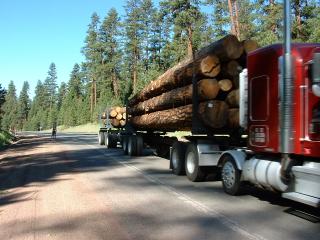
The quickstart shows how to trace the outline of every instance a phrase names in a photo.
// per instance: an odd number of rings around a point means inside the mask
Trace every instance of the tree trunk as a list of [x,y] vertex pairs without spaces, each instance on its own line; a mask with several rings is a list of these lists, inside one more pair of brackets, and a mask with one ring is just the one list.
[[[191,130],[192,126],[192,104],[184,106],[163,111],[159,111],[151,113],[133,117],[130,119],[130,123],[138,130],[149,130],[172,131]],[[222,128],[226,127],[228,114],[228,107],[226,103],[222,101],[213,100],[208,102],[200,103],[199,108],[199,116],[205,125],[211,128],[216,129]]]
[[[133,115],[138,115],[157,111],[171,108],[175,108],[184,105],[190,104],[192,101],[192,84],[181,88],[174,89],[168,92],[166,92],[158,96],[139,103],[136,105],[128,109],[129,113]],[[220,87],[216,79],[204,79],[198,82],[198,95],[201,100],[207,100],[214,99],[218,94]]]
[[[149,84],[129,101],[128,106],[132,106],[140,102],[150,98],[161,94],[172,89],[190,84],[192,80],[192,75],[193,63],[192,59],[187,59],[167,71],[155,80]],[[219,60],[219,62],[224,62],[239,58],[243,52],[243,48],[242,44],[238,41],[236,37],[232,35],[229,35],[215,42],[200,50],[195,56],[194,66],[196,71],[195,73],[199,75],[198,80],[202,76],[206,77],[206,74],[208,67],[205,67],[205,72],[201,72],[201,62],[204,61],[204,62],[209,61],[207,57],[212,55],[216,56]],[[211,77],[216,75],[220,70],[220,65],[214,61],[213,64],[212,69],[209,73]]]

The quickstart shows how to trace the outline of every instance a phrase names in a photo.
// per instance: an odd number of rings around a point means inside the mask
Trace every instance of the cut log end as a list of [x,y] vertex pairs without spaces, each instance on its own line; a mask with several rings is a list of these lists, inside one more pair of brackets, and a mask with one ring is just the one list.
[[218,83],[220,87],[221,90],[225,92],[227,92],[231,90],[233,85],[232,86],[232,81],[228,79],[222,79],[224,80],[220,80]]
[[200,67],[202,74],[208,77],[214,77],[218,75],[221,69],[220,65],[220,61],[218,57],[214,55],[209,55],[202,59],[202,60],[200,64]]

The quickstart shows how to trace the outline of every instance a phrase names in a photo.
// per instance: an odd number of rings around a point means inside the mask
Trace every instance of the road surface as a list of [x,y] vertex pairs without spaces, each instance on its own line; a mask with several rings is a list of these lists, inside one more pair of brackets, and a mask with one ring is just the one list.
[[199,183],[188,182],[185,176],[174,176],[168,169],[168,160],[154,156],[151,151],[145,151],[145,156],[131,158],[122,154],[121,148],[108,150],[103,146],[98,146],[96,135],[84,134],[59,134],[55,141],[45,135],[25,138],[7,149],[0,151],[0,239],[78,239],[134,239],[139,240],[148,239],[181,239],[185,240],[226,239],[231,240],[252,239],[289,240],[301,239],[320,240],[319,210],[311,208],[283,199],[276,194],[249,187],[244,195],[235,197],[227,195],[223,192],[220,181],[210,181]]

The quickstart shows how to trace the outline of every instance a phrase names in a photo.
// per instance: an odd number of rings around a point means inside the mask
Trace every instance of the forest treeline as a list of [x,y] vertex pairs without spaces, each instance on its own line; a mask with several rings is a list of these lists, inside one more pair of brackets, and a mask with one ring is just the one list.
[[[248,39],[254,39],[262,46],[282,41],[283,18],[282,1],[268,0],[161,0],[156,2],[149,0],[127,0],[124,9],[124,14],[120,16],[116,9],[112,8],[103,17],[93,13],[91,17],[83,47],[81,51],[85,58],[84,62],[75,64],[71,72],[68,82],[61,82],[58,87],[57,80],[59,71],[53,62],[49,67],[47,77],[43,80],[38,80],[33,99],[30,99],[29,82],[25,81],[21,91],[18,95],[13,81],[6,88],[0,85],[1,125],[2,129],[33,130],[51,128],[54,124],[69,126],[73,126],[97,120],[98,113],[108,106],[125,104],[127,99],[166,70],[189,56],[202,47],[230,33],[236,35],[239,40]],[[293,41],[302,42],[320,42],[320,0],[293,0],[292,5],[292,35]]]

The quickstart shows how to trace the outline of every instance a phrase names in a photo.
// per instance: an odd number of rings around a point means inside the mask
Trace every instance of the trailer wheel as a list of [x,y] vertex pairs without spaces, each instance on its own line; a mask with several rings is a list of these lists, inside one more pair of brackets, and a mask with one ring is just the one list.
[[122,147],[125,155],[126,154],[127,156],[128,152],[128,140],[129,136],[123,136],[122,139]]
[[103,134],[105,135],[105,144],[108,149],[111,148],[116,148],[117,144],[117,141],[116,136],[113,136],[115,135],[108,133]]
[[190,143],[187,148],[185,158],[185,168],[186,174],[189,180],[193,182],[197,182],[202,181],[205,179],[206,175],[202,168],[199,165],[198,153],[197,149],[196,144],[192,143]]
[[224,191],[228,194],[233,195],[237,195],[241,193],[241,189],[242,185],[240,178],[241,178],[241,172],[237,167],[235,161],[232,156],[228,155],[227,155],[225,156],[224,156],[222,168],[221,173],[222,183]]
[[136,151],[137,151],[136,155],[139,156],[143,155],[143,146],[144,148],[143,137],[141,135],[137,135],[136,138]]
[[137,154],[137,137],[136,135],[132,135],[128,137],[128,155],[131,156],[136,156]]
[[104,145],[105,143],[105,141],[104,132],[99,132],[98,135],[98,139],[99,145]]
[[181,142],[177,141],[175,141],[172,146],[172,149],[170,159],[171,167],[172,165],[172,170],[173,174],[178,175],[185,175],[185,161],[186,145]]

